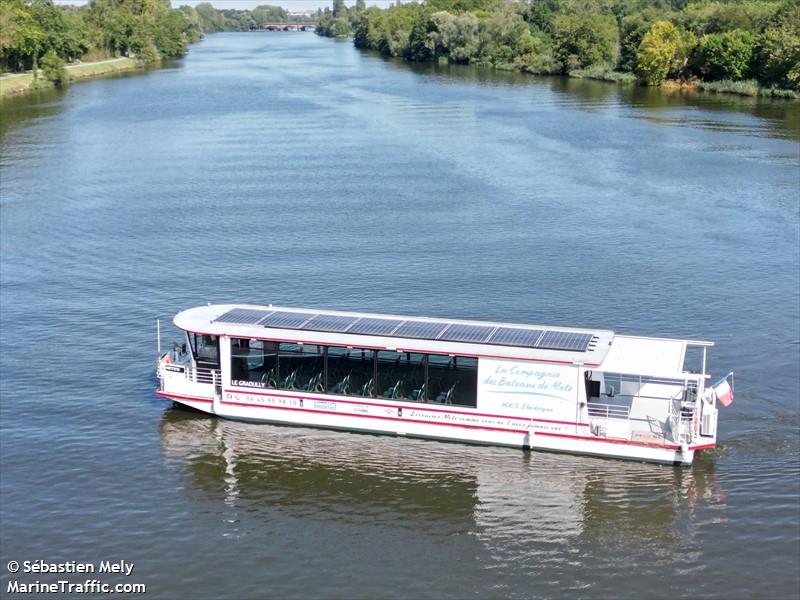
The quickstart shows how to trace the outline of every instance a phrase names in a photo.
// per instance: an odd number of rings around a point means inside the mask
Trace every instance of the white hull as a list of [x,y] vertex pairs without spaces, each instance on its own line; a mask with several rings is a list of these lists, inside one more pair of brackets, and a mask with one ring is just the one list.
[[225,390],[221,396],[213,399],[160,391],[159,395],[197,410],[229,419],[397,436],[404,436],[436,440],[588,455],[675,465],[691,465],[696,450],[706,446],[692,446],[683,450],[677,444],[651,445],[625,440],[597,439],[590,433],[588,424],[566,423],[467,412],[411,403],[383,402],[312,394],[255,393],[241,390]]

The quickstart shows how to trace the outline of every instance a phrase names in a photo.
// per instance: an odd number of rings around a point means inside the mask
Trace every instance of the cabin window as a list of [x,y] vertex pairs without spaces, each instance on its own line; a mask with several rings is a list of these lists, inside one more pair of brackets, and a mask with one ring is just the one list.
[[277,344],[269,341],[231,338],[231,385],[248,385],[255,384],[255,387],[276,387],[277,365]]
[[324,388],[324,347],[313,344],[291,343],[280,343],[278,361],[278,389],[299,390],[313,392],[322,392]]
[[477,406],[477,358],[449,355],[428,355],[427,400],[436,403],[449,404],[473,407]]
[[276,382],[276,388],[291,390],[297,389],[297,381],[302,365],[303,344],[289,343],[282,342],[278,346],[278,360]]
[[346,347],[232,338],[231,343],[231,384],[238,385],[362,397],[372,397],[406,401],[473,407],[477,407],[477,358],[461,356]]
[[219,357],[218,336],[198,334],[192,334],[190,337],[190,343],[194,357],[201,367],[210,368],[219,368]]
[[337,394],[370,397],[375,396],[375,353],[372,349],[337,347],[332,346],[327,348],[327,376],[325,389],[328,393]]
[[423,354],[391,351],[377,351],[377,390],[380,397],[399,400],[423,401],[425,396],[425,373],[424,366],[425,358]]

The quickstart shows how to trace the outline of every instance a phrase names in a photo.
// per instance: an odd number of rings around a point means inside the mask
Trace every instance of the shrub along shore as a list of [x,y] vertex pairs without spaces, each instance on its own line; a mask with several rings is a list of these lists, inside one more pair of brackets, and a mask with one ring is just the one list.
[[349,9],[342,0],[333,0],[333,7],[322,12],[315,33],[328,37],[352,37],[356,46],[411,61],[461,63],[540,74],[555,74],[656,86],[671,82],[671,87],[695,88],[717,92],[795,98],[800,96],[800,0],[433,0],[396,4],[387,9],[367,8],[364,0],[359,0]]

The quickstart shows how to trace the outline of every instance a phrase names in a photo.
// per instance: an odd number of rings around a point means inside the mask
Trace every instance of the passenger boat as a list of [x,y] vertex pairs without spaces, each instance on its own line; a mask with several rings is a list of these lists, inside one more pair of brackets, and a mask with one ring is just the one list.
[[[173,323],[185,333],[185,341],[161,352],[159,326],[158,395],[199,410],[225,418],[593,455],[689,466],[698,450],[715,447],[719,401],[726,404],[730,398],[714,391],[724,387],[728,394],[727,376],[718,387],[707,386],[707,351],[713,342],[618,335],[610,331],[250,305],[208,305],[179,312]],[[684,368],[692,357],[699,363],[694,371]]]

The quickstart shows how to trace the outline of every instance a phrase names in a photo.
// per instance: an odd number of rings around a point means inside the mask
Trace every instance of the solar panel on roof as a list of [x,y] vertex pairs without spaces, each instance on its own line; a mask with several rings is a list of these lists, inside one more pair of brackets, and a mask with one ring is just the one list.
[[369,318],[365,317],[360,319],[348,329],[347,333],[365,334],[374,335],[388,335],[403,321],[395,319]]
[[548,330],[536,344],[536,348],[573,351],[585,351],[592,338],[592,334],[588,334]]
[[270,314],[273,311],[254,309],[234,308],[215,319],[215,322],[249,324],[253,324],[257,323],[266,316]]
[[392,334],[393,337],[404,337],[428,339],[434,339],[447,327],[448,323],[438,322],[416,321],[404,321]]
[[489,338],[488,343],[525,347],[533,347],[537,340],[541,335],[542,331],[534,329],[523,329],[504,327],[499,327],[495,333]]
[[595,334],[571,331],[509,327],[463,323],[452,323],[444,321],[421,321],[398,318],[368,317],[322,314],[311,312],[295,312],[284,310],[241,308],[233,308],[215,319],[215,322],[249,325],[256,324],[267,327],[368,335],[426,339],[450,342],[478,343],[573,352],[589,352],[594,350],[597,338]]
[[297,329],[316,314],[312,313],[280,312],[276,312],[258,322],[264,327],[285,328]]
[[302,326],[303,330],[310,330],[336,332],[345,332],[357,319],[358,317],[333,315],[317,315]]
[[495,328],[491,326],[484,326],[460,324],[453,324],[442,333],[438,339],[446,341],[467,342],[484,342]]

